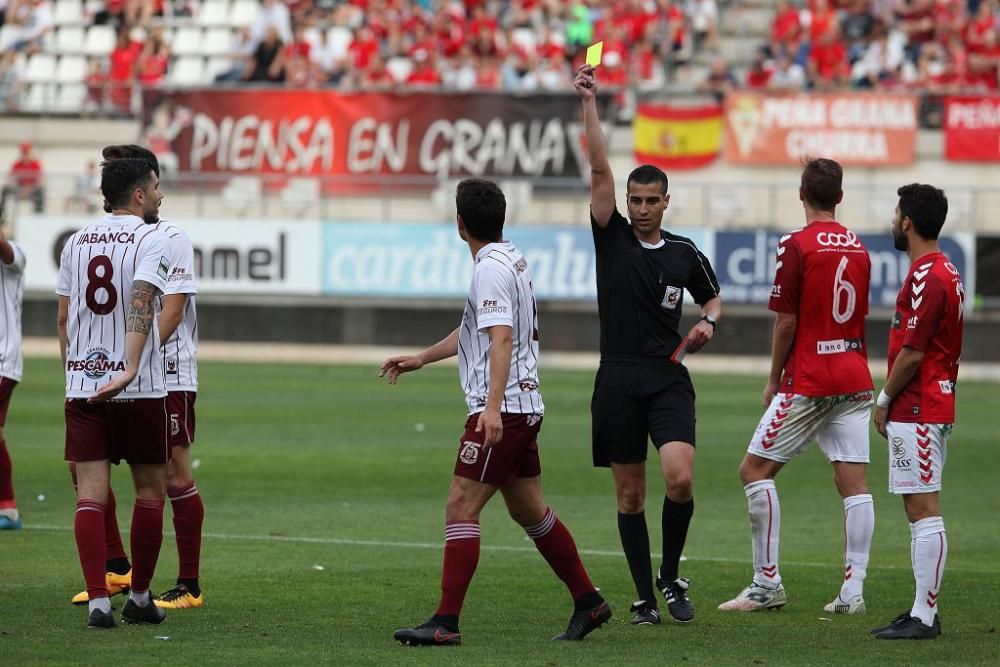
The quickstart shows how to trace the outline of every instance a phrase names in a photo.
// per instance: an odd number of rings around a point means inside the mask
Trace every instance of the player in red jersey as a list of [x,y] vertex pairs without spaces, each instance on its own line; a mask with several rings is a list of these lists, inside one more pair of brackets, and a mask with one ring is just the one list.
[[866,466],[869,460],[869,419],[873,394],[865,341],[865,332],[871,264],[868,252],[857,236],[835,220],[835,209],[842,199],[842,168],[836,161],[820,158],[807,161],[802,174],[800,193],[808,225],[781,238],[777,246],[776,274],[769,305],[776,314],[773,336],[771,373],[762,398],[766,409],[739,469],[750,512],[754,576],[750,586],[718,608],[729,611],[751,611],[784,606],[786,597],[778,567],[780,512],[774,479],[783,466],[815,440],[833,467],[835,484],[845,503],[845,575],[838,598],[824,607],[827,613],[864,613],[865,607],[862,595],[874,525],[873,501],[866,484]]
[[939,249],[938,237],[947,215],[947,199],[941,190],[925,184],[912,184],[901,187],[892,226],[895,248],[908,253],[912,266],[898,294],[895,315],[890,329],[888,378],[878,397],[874,419],[878,432],[889,440],[889,491],[903,496],[905,512],[910,523],[912,563],[917,590],[912,608],[885,626],[872,630],[876,637],[886,639],[933,639],[942,633],[936,611],[948,546],[939,504],[939,496],[948,440],[954,423],[955,394],[963,332],[964,287],[958,270]]

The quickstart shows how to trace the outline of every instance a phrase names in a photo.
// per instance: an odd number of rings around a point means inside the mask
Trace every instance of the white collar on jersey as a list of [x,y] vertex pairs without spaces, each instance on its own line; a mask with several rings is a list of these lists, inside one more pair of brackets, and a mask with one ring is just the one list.
[[488,243],[484,246],[476,253],[475,260],[477,262],[483,258],[497,246],[506,246],[508,247],[512,245],[510,241],[502,240],[501,241]]
[[646,249],[656,249],[661,247],[665,245],[665,240],[661,237],[658,243],[652,244],[646,242],[639,239],[637,239],[642,247]]
[[127,224],[136,221],[144,223],[145,221],[140,217],[133,214],[122,215],[110,214],[111,213],[105,215],[104,222],[107,224],[112,224],[116,225]]

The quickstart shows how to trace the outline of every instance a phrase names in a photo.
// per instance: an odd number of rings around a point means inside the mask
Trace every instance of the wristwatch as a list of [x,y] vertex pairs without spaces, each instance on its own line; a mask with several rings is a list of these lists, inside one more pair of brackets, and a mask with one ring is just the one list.
[[711,316],[706,314],[699,319],[706,322],[711,325],[714,331],[718,322]]

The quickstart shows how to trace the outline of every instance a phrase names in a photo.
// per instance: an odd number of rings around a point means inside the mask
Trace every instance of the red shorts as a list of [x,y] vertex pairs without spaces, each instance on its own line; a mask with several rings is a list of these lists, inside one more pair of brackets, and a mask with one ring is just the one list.
[[10,399],[15,388],[18,382],[6,377],[0,377],[0,428],[5,425]]
[[195,415],[194,406],[197,394],[189,391],[174,391],[167,394],[167,408],[169,420],[169,438],[171,447],[182,446],[189,446],[194,442],[195,432]]
[[479,412],[468,417],[460,443],[454,475],[500,487],[508,485],[518,478],[534,477],[542,474],[538,452],[537,437],[541,427],[542,415],[533,414],[501,413],[503,430],[500,443],[487,450],[483,450],[484,432],[476,433]]
[[166,402],[165,398],[123,400],[92,404],[85,399],[67,399],[65,403],[66,432],[65,460],[77,462],[107,460],[118,464],[122,459],[132,464],[166,464],[170,458],[169,434]]

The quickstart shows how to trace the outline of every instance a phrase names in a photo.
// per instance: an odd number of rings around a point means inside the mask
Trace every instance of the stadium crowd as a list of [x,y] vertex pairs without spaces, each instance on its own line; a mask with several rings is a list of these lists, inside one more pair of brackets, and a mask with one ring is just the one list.
[[[433,88],[510,91],[567,90],[587,44],[605,40],[602,80],[607,88],[655,91],[678,82],[686,65],[698,72],[690,87],[720,96],[728,89],[745,87],[791,90],[861,88],[924,90],[932,92],[996,91],[1000,61],[997,0],[780,0],[762,7],[749,0],[724,1],[721,9],[715,0],[292,0],[234,0],[230,15],[242,6],[241,20],[203,22],[204,13],[230,7],[228,0],[108,0],[82,6],[82,20],[93,25],[112,26],[118,35],[108,55],[91,59],[84,74],[88,103],[129,109],[134,85],[229,83],[278,84],[296,88],[327,86],[345,89]],[[54,26],[53,0],[0,0],[3,34],[0,38],[0,108],[15,108],[25,56],[46,52]],[[211,51],[219,56],[194,76],[170,75],[179,60],[177,50],[192,55],[187,34],[176,25],[223,26],[228,43]],[[721,16],[732,11],[736,27],[748,11],[771,21],[769,33],[742,58],[724,43],[737,37],[719,29]],[[745,35],[753,29],[735,27]]]

